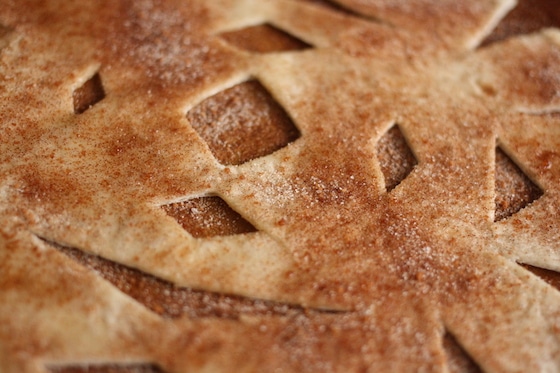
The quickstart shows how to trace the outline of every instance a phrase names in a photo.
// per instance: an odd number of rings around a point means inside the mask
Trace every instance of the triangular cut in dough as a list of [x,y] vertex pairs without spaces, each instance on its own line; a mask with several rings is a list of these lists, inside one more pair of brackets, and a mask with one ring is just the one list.
[[542,196],[543,192],[536,184],[531,181],[527,175],[508,157],[506,153],[499,148],[496,148],[495,184],[496,192],[495,203],[496,207],[495,214],[495,221],[499,221],[507,218],[518,212]]
[[237,30],[222,33],[220,37],[237,48],[251,52],[260,53],[267,53],[293,51],[298,51],[311,48],[312,46],[296,37],[270,24],[265,23],[259,25],[251,26]]
[[256,232],[258,230],[237,212],[232,209],[224,200],[216,196],[208,196],[206,197],[200,197],[180,202],[163,205],[162,208],[166,211],[168,215],[176,219],[180,225],[194,237],[199,238],[206,238],[216,236],[227,236],[237,234]]
[[305,312],[302,307],[283,303],[250,298],[177,286],[170,282],[138,270],[77,249],[48,242],[47,243],[81,265],[95,272],[123,292],[153,312],[167,318],[177,318],[181,317],[198,318],[210,317],[214,318],[237,319],[242,315],[276,315],[299,314]]
[[528,270],[539,277],[552,286],[559,290],[560,290],[560,273],[554,271],[533,266],[526,264],[521,264],[522,267]]
[[48,367],[51,373],[79,373],[83,372],[94,373],[165,373],[157,365],[147,364],[89,364],[85,365],[54,366]]

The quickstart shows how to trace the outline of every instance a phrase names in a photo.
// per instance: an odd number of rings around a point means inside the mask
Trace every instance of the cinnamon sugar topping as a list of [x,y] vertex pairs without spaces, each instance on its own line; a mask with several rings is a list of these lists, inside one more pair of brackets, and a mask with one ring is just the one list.
[[[0,0],[0,21],[18,36],[0,51],[0,371],[25,373],[106,371],[139,372],[235,371],[392,372],[465,370],[495,372],[560,370],[560,294],[538,267],[560,271],[560,132],[560,31],[554,28],[528,35],[489,35],[496,25],[507,25],[514,0],[335,1],[257,0],[158,0],[124,1]],[[494,42],[478,49],[485,38]]]

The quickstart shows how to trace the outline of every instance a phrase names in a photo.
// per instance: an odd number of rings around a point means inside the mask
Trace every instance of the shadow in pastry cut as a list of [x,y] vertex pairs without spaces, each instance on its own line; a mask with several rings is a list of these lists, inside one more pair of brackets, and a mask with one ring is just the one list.
[[446,332],[443,338],[443,346],[447,361],[448,368],[450,373],[482,373],[483,371],[474,360],[463,348],[458,342],[453,335],[448,332]]
[[59,366],[49,366],[48,369],[51,373],[166,373],[156,365],[148,364],[81,364],[77,365]]
[[195,238],[207,238],[217,236],[225,236],[256,232],[256,228],[228,205],[224,200],[217,196],[205,196],[179,202],[162,205],[162,209],[170,216],[174,218],[181,226]]
[[224,165],[238,165],[254,159],[268,155],[286,146],[300,137],[300,132],[286,112],[258,80],[249,80],[218,93],[206,99],[189,111],[187,117],[191,125],[205,142],[217,160]]
[[298,0],[304,3],[314,4],[330,10],[350,16],[358,18],[371,22],[382,23],[381,20],[372,16],[362,13],[338,2],[334,0]]
[[331,10],[342,12],[349,14],[353,14],[351,11],[345,8],[333,1],[327,0],[298,0],[299,2],[317,5]]
[[91,78],[86,81],[83,85],[73,91],[73,100],[74,110],[75,114],[82,114],[100,101],[105,98],[105,93],[99,73],[95,73]]
[[12,33],[13,35],[13,29],[4,25],[0,24],[0,50],[4,48],[9,45],[11,38]]
[[530,179],[515,163],[512,159],[510,159],[504,151],[497,146],[495,160],[495,222],[508,218],[523,209],[543,195],[543,191],[534,183]]
[[198,318],[210,317],[214,318],[237,319],[243,315],[278,316],[290,316],[309,313],[334,314],[341,313],[336,311],[305,309],[301,306],[228,294],[219,293],[177,286],[170,282],[138,270],[83,251],[78,249],[60,245],[49,241],[42,240],[83,266],[94,271],[121,291],[158,315],[168,318],[177,318],[181,317]]
[[376,146],[377,156],[385,182],[386,189],[388,192],[392,190],[404,180],[412,171],[418,162],[407,142],[398,125],[396,124],[386,132],[379,140]]
[[487,38],[482,42],[481,46],[483,47],[496,42],[502,41],[510,37],[537,32],[544,28],[555,27],[560,28],[560,3],[556,0],[519,0],[517,5],[506,15]]
[[271,53],[278,52],[299,51],[312,48],[312,46],[296,37],[270,24],[266,23],[258,25],[246,27],[241,29],[222,33],[219,36],[228,43],[240,49],[256,53]]
[[550,285],[560,291],[560,273],[558,272],[542,268],[526,264],[519,264],[525,269],[529,271],[542,279]]

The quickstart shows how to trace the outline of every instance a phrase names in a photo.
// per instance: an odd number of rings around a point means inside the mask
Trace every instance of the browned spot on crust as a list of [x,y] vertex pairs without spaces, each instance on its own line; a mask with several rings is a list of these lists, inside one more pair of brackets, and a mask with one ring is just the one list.
[[537,199],[541,197],[543,193],[541,189],[530,180],[522,171],[501,149],[497,148],[496,151],[495,182],[496,194],[495,203],[496,207],[495,216],[495,221],[500,221],[516,213]]
[[247,27],[242,29],[224,33],[219,36],[229,43],[237,47],[251,52],[264,53],[292,51],[304,50],[312,47],[303,41],[269,24],[263,24]]
[[222,164],[231,165],[237,165],[259,157],[267,155],[283,147],[297,139],[300,135],[298,130],[284,110],[258,81],[254,80],[236,85],[205,100],[189,112],[187,116],[192,126],[207,144],[214,155]]
[[196,198],[186,201],[161,206],[169,215],[177,220],[181,226],[193,236],[197,238],[203,238],[217,236],[223,236],[255,232],[256,228],[230,207],[220,197],[213,196]]

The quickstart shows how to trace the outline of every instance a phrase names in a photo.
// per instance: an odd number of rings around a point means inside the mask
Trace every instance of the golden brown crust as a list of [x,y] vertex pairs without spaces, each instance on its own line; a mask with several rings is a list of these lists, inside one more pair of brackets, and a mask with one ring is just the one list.
[[[518,263],[560,271],[560,194],[559,81],[560,31],[552,29],[473,50],[513,4],[508,1],[452,1],[376,2],[339,1],[340,6],[324,6],[313,1],[259,0],[82,2],[1,0],[0,23],[13,35],[0,51],[0,147],[0,367],[7,372],[45,372],[47,368],[83,365],[156,366],[167,373],[193,371],[445,371],[449,364],[444,337],[449,334],[483,371],[557,371],[560,365],[560,293]],[[263,129],[272,133],[264,148],[254,133],[231,145],[228,136],[216,139],[195,124],[210,101],[226,97],[243,105],[252,92],[239,94],[233,87],[247,87],[245,81],[270,93],[262,101],[270,114],[271,100],[286,116]],[[183,218],[169,210],[208,195],[222,200],[257,232],[197,238],[182,227]],[[496,223],[496,151],[498,146],[544,194]],[[261,54],[230,44],[222,35],[258,24],[270,24],[315,48]],[[402,173],[395,188],[387,188],[388,168],[379,149],[396,124],[405,142],[388,150],[390,160],[415,159],[418,164]],[[74,93],[98,75],[104,96],[74,101]],[[188,296],[187,312],[174,311],[166,299]],[[229,161],[218,154],[230,145],[239,157]],[[235,124],[255,121],[233,111]],[[137,280],[148,286],[127,288]]]

